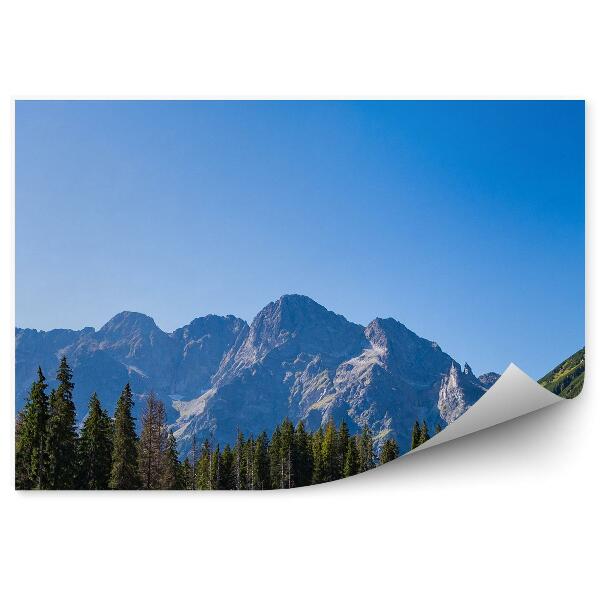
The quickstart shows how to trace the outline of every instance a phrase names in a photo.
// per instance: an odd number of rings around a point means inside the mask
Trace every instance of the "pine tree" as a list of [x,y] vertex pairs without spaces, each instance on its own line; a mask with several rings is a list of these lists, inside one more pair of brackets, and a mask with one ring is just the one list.
[[91,397],[88,407],[88,414],[83,424],[78,448],[79,462],[79,485],[80,489],[97,490],[107,489],[111,471],[112,449],[112,422],[106,411],[102,409],[101,404],[95,392]]
[[167,440],[168,434],[164,404],[158,399],[154,393],[150,392],[146,399],[146,404],[142,418],[142,429],[139,442],[139,452],[138,461],[142,488],[150,490],[161,488],[165,463],[165,457],[167,450]]
[[163,455],[160,484],[160,489],[169,490],[180,490],[185,489],[183,478],[182,466],[179,461],[176,440],[172,431],[169,431],[167,438],[166,447],[165,451]]
[[282,459],[283,450],[281,429],[280,425],[277,425],[274,430],[268,448],[270,472],[270,487],[273,489],[280,489],[284,487],[284,467]]
[[197,451],[197,443],[196,434],[194,433],[192,437],[192,444],[190,454],[190,465],[191,469],[190,476],[191,487],[189,489],[196,490],[196,471],[198,458]]
[[210,471],[212,455],[211,445],[208,439],[204,439],[196,469],[196,488],[202,490],[206,490],[210,489]]
[[234,453],[234,471],[235,489],[240,490],[247,489],[247,480],[246,465],[244,459],[245,442],[243,433],[238,428],[236,442]]
[[220,451],[219,444],[217,444],[215,449],[212,453],[210,459],[209,484],[209,490],[216,490],[220,489],[221,477],[220,469],[221,465],[221,455]]
[[344,477],[348,477],[357,474],[359,466],[358,463],[358,452],[356,438],[355,436],[350,436],[348,440],[345,456],[343,475]]
[[375,460],[372,433],[366,424],[363,428],[359,441],[358,448],[358,466],[359,472],[364,472],[371,469],[375,466]]
[[435,434],[440,433],[442,430],[442,428],[439,422],[435,424]]
[[396,440],[392,438],[387,438],[384,443],[380,455],[380,464],[384,464],[393,460],[399,456],[399,452],[398,447]]
[[138,465],[137,436],[135,430],[135,422],[132,414],[133,402],[131,389],[129,383],[127,383],[117,403],[114,420],[114,429],[111,471],[109,485],[110,489],[123,489],[127,490],[138,489],[140,484]]
[[181,465],[181,473],[182,485],[184,490],[191,490],[195,489],[195,484],[193,480],[193,471],[190,460],[187,456]]
[[26,404],[18,416],[17,421],[15,443],[15,489],[46,489],[48,484],[47,463],[47,426],[49,415],[49,401],[45,391],[47,387],[46,380],[40,367],[38,367],[38,380],[32,384]]
[[296,483],[295,460],[294,433],[294,426],[290,419],[286,417],[281,426],[281,455],[283,483],[282,487],[289,488],[295,487]]
[[72,396],[74,386],[72,382],[72,372],[63,354],[56,376],[59,384],[49,403],[48,435],[47,437],[49,484],[50,489],[73,489],[76,484],[78,472],[77,463],[77,453],[76,411]]
[[425,420],[423,420],[420,433],[419,444],[420,445],[424,443],[430,439],[430,436],[428,430],[427,424]]
[[218,489],[230,490],[241,489],[245,489],[238,487],[240,484],[238,480],[238,466],[236,465],[237,457],[235,452],[231,448],[228,443],[224,448],[220,458],[220,463]]
[[342,421],[338,433],[338,468],[339,476],[344,478],[344,471],[346,459],[346,455],[348,448],[348,444],[350,439],[350,435],[348,426],[345,421]]
[[255,442],[253,454],[253,473],[254,489],[261,490],[266,489],[270,489],[270,470],[269,457],[268,440],[266,432],[263,431],[257,438]]
[[329,482],[338,479],[341,475],[339,468],[339,456],[337,434],[336,428],[333,419],[329,419],[325,429],[323,440],[321,448],[323,474],[322,478],[323,482]]
[[419,446],[421,438],[421,429],[418,420],[416,420],[413,426],[411,436],[411,443],[410,450],[412,450]]
[[296,469],[296,486],[305,486],[311,484],[312,470],[312,442],[311,437],[306,430],[302,421],[299,421],[295,429],[294,438]]
[[323,444],[324,434],[321,426],[312,436],[312,457],[313,461],[312,484],[318,484],[324,482],[324,471],[322,447]]
[[242,457],[246,481],[246,489],[251,490],[255,490],[254,471],[254,452],[255,442],[253,436],[250,435],[243,446]]

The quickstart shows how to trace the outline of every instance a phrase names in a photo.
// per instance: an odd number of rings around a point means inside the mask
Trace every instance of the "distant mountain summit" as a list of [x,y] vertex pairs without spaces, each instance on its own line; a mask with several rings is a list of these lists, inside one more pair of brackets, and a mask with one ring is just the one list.
[[125,382],[130,381],[139,410],[142,396],[152,388],[168,407],[168,416],[183,451],[190,446],[193,435],[199,440],[208,437],[222,444],[233,441],[238,431],[257,434],[266,429],[268,433],[287,416],[294,422],[303,419],[309,429],[316,429],[332,418],[338,423],[345,419],[352,433],[367,425],[373,430],[377,443],[392,435],[398,439],[402,450],[408,449],[408,437],[414,420],[426,420],[430,429],[450,423],[466,411],[499,377],[495,372],[476,377],[467,363],[463,369],[434,342],[421,338],[393,318],[375,319],[364,328],[331,311],[304,295],[285,295],[264,307],[250,324],[231,315],[201,317],[171,333],[163,332],[149,316],[133,312],[119,313],[98,331],[88,327],[80,331],[56,330],[45,332],[29,329],[16,329],[16,353],[17,409],[21,406],[39,363],[50,380],[61,355],[65,353],[74,370],[75,398],[79,418],[83,418],[90,394],[95,390],[111,412]]

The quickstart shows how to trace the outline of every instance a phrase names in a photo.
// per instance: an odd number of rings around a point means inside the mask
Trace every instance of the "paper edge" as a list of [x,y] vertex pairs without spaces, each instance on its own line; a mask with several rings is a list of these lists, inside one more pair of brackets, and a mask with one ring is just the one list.
[[404,455],[406,456],[436,446],[519,417],[526,414],[551,405],[563,400],[563,398],[545,389],[512,362],[498,380],[483,396],[460,417],[426,442]]

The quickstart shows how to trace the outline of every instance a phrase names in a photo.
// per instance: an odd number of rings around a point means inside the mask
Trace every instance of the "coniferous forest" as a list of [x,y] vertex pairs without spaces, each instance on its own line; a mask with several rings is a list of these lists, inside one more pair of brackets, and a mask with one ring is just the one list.
[[[181,462],[175,437],[167,425],[165,406],[152,392],[146,395],[139,436],[133,414],[133,396],[129,384],[124,386],[112,417],[104,410],[96,392],[90,397],[87,416],[78,430],[73,395],[74,386],[71,369],[63,355],[57,373],[58,387],[49,391],[43,371],[38,367],[37,380],[32,383],[25,406],[16,417],[16,447],[15,482],[16,489],[81,490],[258,490],[290,488],[328,482],[361,473],[397,458],[401,451],[393,438],[385,439],[377,456],[373,436],[366,426],[359,434],[351,435],[345,421],[338,426],[332,420],[314,432],[308,431],[301,420],[295,426],[288,418],[277,425],[270,437],[264,432],[254,438],[238,431],[235,444],[222,447],[205,438],[200,443],[194,438],[189,454]],[[430,435],[425,421],[413,425],[411,440],[411,449],[427,441]]]

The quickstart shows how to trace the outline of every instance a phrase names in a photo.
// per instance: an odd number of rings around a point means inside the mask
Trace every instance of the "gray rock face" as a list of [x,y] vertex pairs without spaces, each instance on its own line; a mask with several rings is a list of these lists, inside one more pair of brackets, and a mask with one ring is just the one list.
[[175,424],[176,434],[183,448],[188,446],[193,435],[212,438],[220,443],[233,442],[238,427],[246,433],[270,432],[275,425],[287,416],[295,422],[303,418],[309,429],[316,429],[331,417],[337,422],[345,419],[352,433],[367,425],[372,429],[379,443],[389,436],[396,436],[403,450],[408,449],[410,431],[415,419],[426,419],[431,429],[438,423],[443,426],[457,418],[487,390],[486,385],[476,378],[467,364],[464,370],[434,342],[421,338],[393,319],[376,319],[365,328],[331,312],[304,296],[284,296],[261,311],[225,358],[213,380],[212,388],[192,401],[175,403],[180,415]]
[[75,398],[79,418],[85,415],[90,394],[95,390],[111,413],[124,383],[130,381],[139,411],[142,395],[153,389],[168,407],[168,417],[184,454],[193,437],[210,437],[222,444],[234,441],[238,428],[245,433],[271,432],[275,425],[287,416],[295,422],[303,418],[309,429],[316,429],[332,417],[338,423],[345,419],[353,433],[368,424],[379,443],[389,436],[396,436],[403,451],[408,449],[408,438],[414,420],[426,420],[431,430],[437,424],[444,426],[465,412],[495,381],[493,372],[477,379],[467,364],[463,369],[435,343],[421,338],[394,319],[376,319],[363,328],[328,310],[304,295],[286,295],[262,309],[250,325],[235,317],[205,316],[169,334],[162,331],[149,316],[130,312],[119,313],[100,329],[39,331],[16,329],[17,408],[21,407],[39,363],[50,381],[63,352],[74,370]]
[[212,378],[223,358],[243,329],[248,327],[245,322],[232,316],[222,317],[211,315],[194,320],[188,325],[169,334],[158,328],[153,319],[140,313],[122,312],[114,317],[98,331],[88,327],[80,331],[56,330],[46,332],[29,329],[16,329],[16,410],[22,407],[31,383],[35,378],[37,366],[41,366],[51,386],[56,384],[53,379],[60,357],[65,354],[73,370],[75,386],[74,397],[79,419],[85,416],[90,395],[96,390],[109,412],[113,411],[122,388],[129,381],[135,396],[138,412],[141,408],[141,397],[152,389],[165,401],[172,421],[177,415],[172,406],[172,397],[191,398],[210,387]]
[[479,381],[488,389],[495,384],[500,377],[499,373],[491,372],[483,374],[478,377]]
[[478,379],[474,375],[467,362],[461,372],[460,366],[453,361],[448,372],[441,379],[438,396],[438,408],[440,416],[446,424],[452,422],[464,413],[470,406],[476,402],[488,388]]

